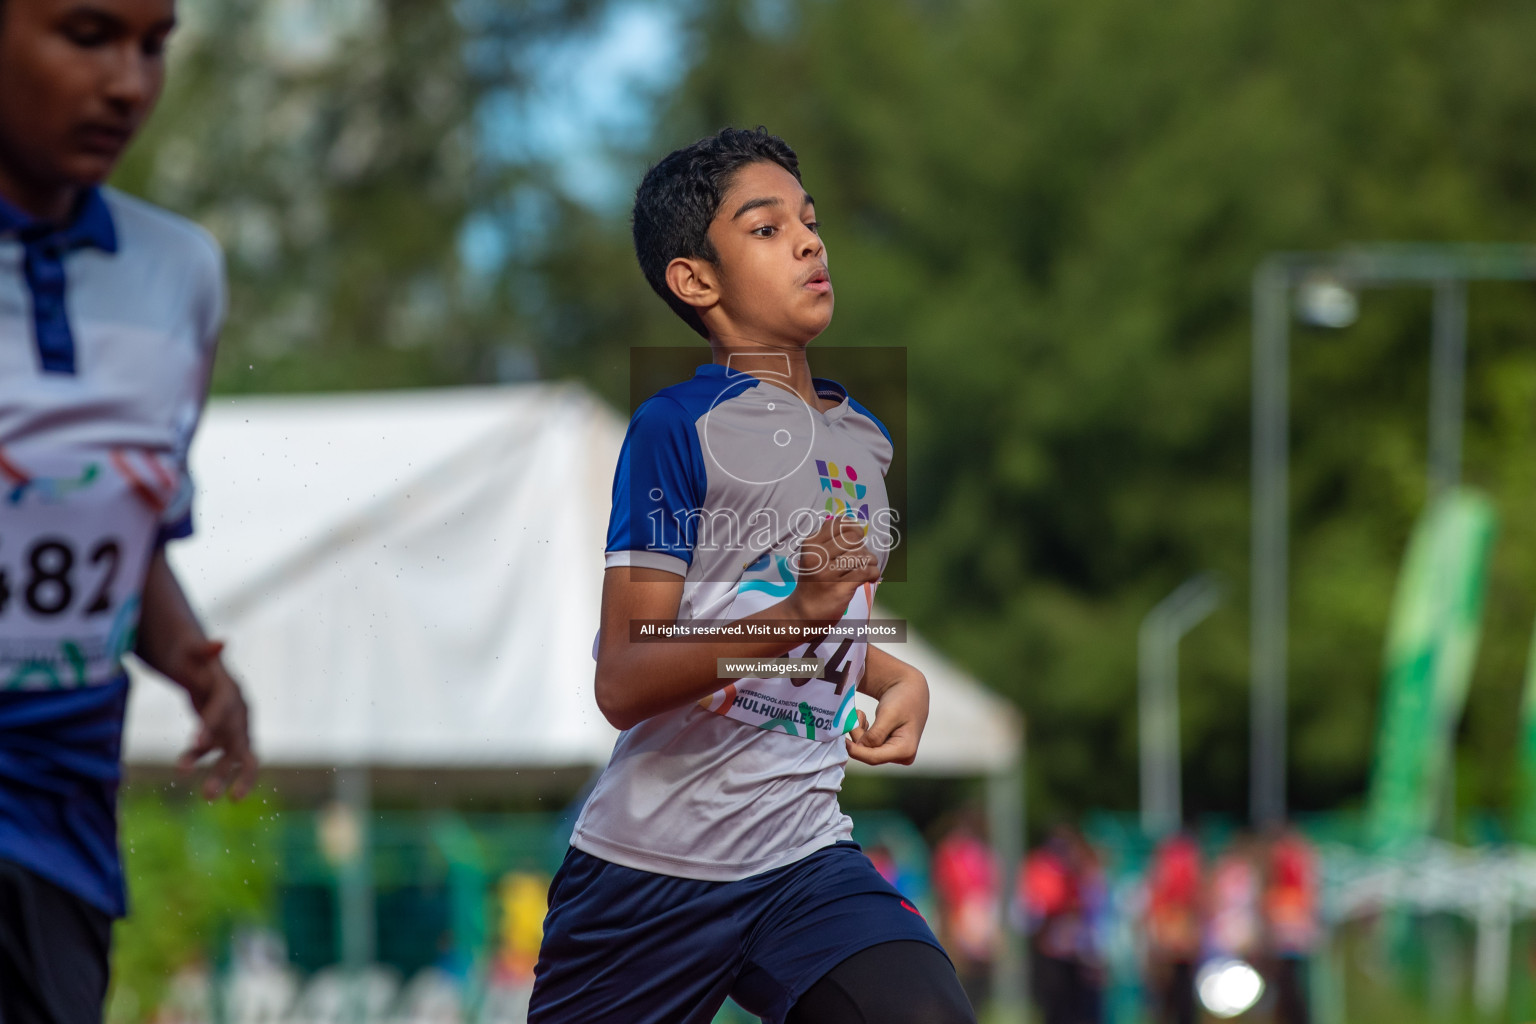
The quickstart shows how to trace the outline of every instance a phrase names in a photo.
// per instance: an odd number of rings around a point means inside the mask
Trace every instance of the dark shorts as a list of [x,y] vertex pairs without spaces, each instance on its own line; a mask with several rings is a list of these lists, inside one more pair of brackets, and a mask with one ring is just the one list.
[[108,979],[112,918],[105,912],[11,862],[0,860],[0,1024],[101,1024]]
[[834,967],[857,952],[882,943],[912,939],[943,950],[923,917],[878,873],[856,844],[845,842],[818,851],[792,865],[733,882],[706,882],[629,869],[571,849],[553,881],[529,1015],[529,1024],[708,1024],[727,996],[771,1024],[780,1024],[799,998]]

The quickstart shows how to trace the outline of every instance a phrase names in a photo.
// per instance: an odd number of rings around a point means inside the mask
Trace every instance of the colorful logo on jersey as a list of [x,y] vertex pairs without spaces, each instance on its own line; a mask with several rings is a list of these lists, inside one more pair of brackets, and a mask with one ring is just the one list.
[[823,508],[831,516],[854,516],[868,522],[870,517],[868,503],[863,501],[867,491],[866,486],[858,482],[859,476],[854,466],[845,463],[841,467],[836,463],[818,460],[816,464],[820,478],[821,492],[829,494]]
[[0,479],[4,480],[6,486],[5,495],[7,503],[18,506],[31,495],[43,504],[60,504],[72,493],[86,489],[97,480],[100,472],[99,464],[93,462],[85,466],[77,478],[52,478],[32,476],[13,461],[0,448]]
[[[19,505],[30,497],[43,504],[54,505],[63,503],[73,494],[86,490],[101,478],[101,465],[96,462],[87,463],[76,477],[47,477],[32,475],[0,449],[0,478],[5,488],[5,500],[12,505]],[[176,496],[179,486],[177,474],[166,465],[166,460],[147,450],[131,449],[113,449],[110,454],[111,465],[129,485],[135,495],[158,513],[163,511]]]

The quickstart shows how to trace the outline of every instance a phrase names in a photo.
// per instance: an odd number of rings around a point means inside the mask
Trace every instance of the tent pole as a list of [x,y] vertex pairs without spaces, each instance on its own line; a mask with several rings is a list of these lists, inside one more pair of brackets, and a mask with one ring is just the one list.
[[336,768],[336,799],[356,827],[356,849],[342,862],[340,876],[340,925],[342,961],[349,980],[348,1021],[365,1021],[367,1013],[363,983],[364,973],[375,957],[374,942],[375,931],[370,828],[371,787],[370,770],[365,764]]
[[992,986],[994,1002],[1002,1012],[1001,1020],[1024,1020],[1028,967],[1020,936],[1012,926],[1012,909],[1016,898],[1015,885],[1018,870],[1024,851],[1024,808],[1025,794],[1023,784],[1024,742],[1021,736],[1019,761],[988,777],[986,785],[988,825],[992,846],[1000,868],[1000,947],[993,966]]

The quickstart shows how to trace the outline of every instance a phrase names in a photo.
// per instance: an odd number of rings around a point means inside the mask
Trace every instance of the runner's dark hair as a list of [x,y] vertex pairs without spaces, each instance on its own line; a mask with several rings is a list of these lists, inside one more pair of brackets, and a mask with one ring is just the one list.
[[700,258],[716,264],[718,257],[706,233],[737,172],[744,166],[762,161],[778,164],[800,180],[797,154],[781,139],[760,126],[754,129],[727,128],[668,155],[647,171],[636,191],[632,220],[634,247],[642,272],[653,290],[696,332],[707,338],[708,334],[697,312],[673,293],[665,280],[666,268],[676,258]]

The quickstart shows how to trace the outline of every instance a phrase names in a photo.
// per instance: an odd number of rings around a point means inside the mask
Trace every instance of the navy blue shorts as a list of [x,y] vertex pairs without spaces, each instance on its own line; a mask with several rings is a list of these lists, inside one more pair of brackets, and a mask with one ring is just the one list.
[[891,941],[918,940],[943,949],[918,911],[881,877],[856,843],[844,842],[818,851],[791,865],[734,882],[705,882],[625,868],[571,848],[553,881],[528,1021],[534,1024],[709,1024],[727,996],[771,1024],[780,1024],[801,995],[843,960],[869,947]]

